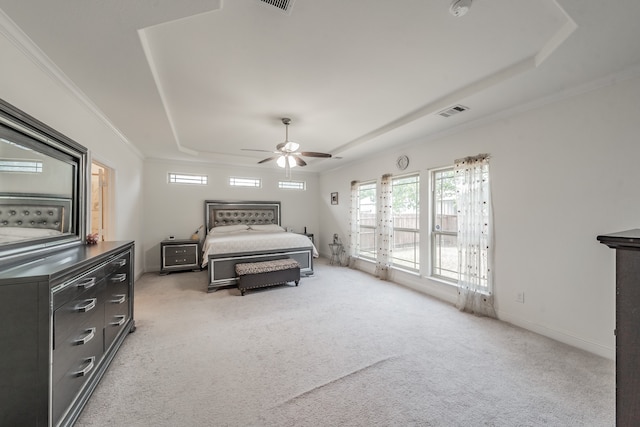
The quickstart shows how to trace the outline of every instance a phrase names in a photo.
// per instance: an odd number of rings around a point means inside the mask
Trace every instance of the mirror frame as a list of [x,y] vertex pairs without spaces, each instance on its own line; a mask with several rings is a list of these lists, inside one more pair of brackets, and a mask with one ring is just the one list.
[[72,226],[76,233],[53,237],[21,241],[0,246],[0,261],[17,262],[58,249],[82,244],[86,242],[87,215],[88,149],[0,98],[0,125],[20,134],[29,139],[32,147],[38,147],[37,152],[61,159],[71,157],[74,161],[74,175],[71,207],[72,211]]

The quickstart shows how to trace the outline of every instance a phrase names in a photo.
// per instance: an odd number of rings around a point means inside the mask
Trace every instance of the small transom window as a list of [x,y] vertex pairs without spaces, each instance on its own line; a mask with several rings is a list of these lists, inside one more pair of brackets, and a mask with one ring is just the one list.
[[261,186],[261,179],[255,178],[229,177],[229,186],[243,187],[260,188]]
[[168,173],[168,179],[169,183],[186,184],[207,185],[208,181],[208,177],[205,175],[186,174],[176,173]]
[[306,190],[306,182],[302,181],[279,181],[278,186],[281,189],[302,190]]
[[0,172],[7,172],[30,173],[43,173],[43,162],[38,160],[30,160],[8,159],[0,159]]

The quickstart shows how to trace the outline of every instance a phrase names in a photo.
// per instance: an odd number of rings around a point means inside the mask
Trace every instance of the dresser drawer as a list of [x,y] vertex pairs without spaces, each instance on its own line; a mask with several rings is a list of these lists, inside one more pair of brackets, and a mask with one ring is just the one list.
[[110,275],[122,273],[126,273],[129,271],[130,257],[130,253],[128,252],[120,256],[109,261],[105,266],[105,275],[109,276]]
[[130,317],[130,313],[128,299],[123,296],[124,302],[120,303],[111,303],[105,307],[105,320],[104,329],[105,349],[108,349],[119,334],[124,328]]
[[128,281],[125,282],[115,282],[107,283],[106,288],[104,305],[105,309],[104,323],[105,345],[105,350],[107,350],[123,328],[131,316],[129,286]]
[[93,339],[87,345],[78,347],[78,351],[74,352],[70,355],[65,369],[58,375],[58,379],[53,381],[53,406],[52,411],[54,420],[59,419],[81,390],[83,386],[86,382],[96,371],[101,361],[103,352],[103,346],[102,339]]
[[90,320],[91,320],[96,312],[104,313],[103,303],[104,305],[104,278],[95,286],[85,292],[78,295],[73,299],[55,310],[53,317],[53,350],[57,349],[62,342],[79,327],[83,326]]
[[177,266],[190,265],[197,265],[197,257],[195,253],[191,255],[185,255],[169,256],[165,257],[164,262],[165,267]]
[[164,257],[169,258],[178,257],[176,258],[184,257],[193,258],[197,257],[198,244],[183,244],[181,245],[172,245],[164,246]]
[[92,356],[97,356],[96,362],[98,362],[104,351],[104,332],[103,332],[105,312],[104,304],[100,300],[94,309],[86,314],[90,314],[83,323],[73,324],[68,335],[64,336],[56,335],[56,345],[53,352],[53,381],[55,384],[59,380],[85,358]]
[[96,287],[100,281],[104,278],[105,273],[104,268],[101,266],[91,270],[87,273],[80,276],[53,289],[53,309],[55,310],[69,301],[76,298],[84,292]]

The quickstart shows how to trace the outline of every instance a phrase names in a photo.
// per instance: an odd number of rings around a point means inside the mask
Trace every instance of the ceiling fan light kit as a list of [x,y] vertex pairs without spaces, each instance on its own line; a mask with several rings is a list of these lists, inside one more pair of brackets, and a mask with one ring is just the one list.
[[279,167],[284,168],[288,166],[292,168],[293,167],[297,166],[297,164],[295,158],[291,156],[287,155],[281,155],[283,156],[278,157],[276,162]]

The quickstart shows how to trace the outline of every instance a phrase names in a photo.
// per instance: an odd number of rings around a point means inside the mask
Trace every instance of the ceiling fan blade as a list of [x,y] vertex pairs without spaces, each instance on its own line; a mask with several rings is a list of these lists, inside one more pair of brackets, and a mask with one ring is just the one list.
[[327,153],[311,152],[301,152],[300,155],[308,157],[330,158],[332,157],[332,155]]
[[297,165],[303,167],[301,166],[306,166],[307,164],[303,159],[298,156],[293,156],[293,157],[295,160]]
[[273,156],[262,160],[257,163],[260,164],[261,164],[275,159],[279,157],[280,156]]

